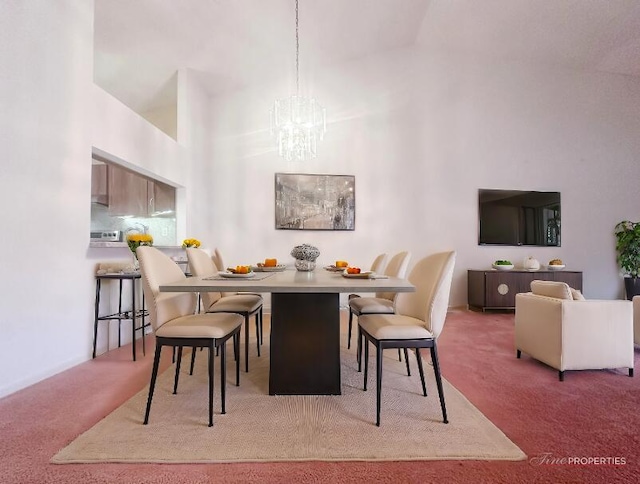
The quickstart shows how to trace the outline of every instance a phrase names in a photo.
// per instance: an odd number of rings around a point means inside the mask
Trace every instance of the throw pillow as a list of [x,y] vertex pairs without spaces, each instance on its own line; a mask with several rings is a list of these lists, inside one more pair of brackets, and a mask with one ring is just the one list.
[[571,294],[572,294],[573,300],[582,301],[586,300],[586,299],[582,293],[580,292],[582,291],[572,288],[570,288]]
[[533,294],[556,298],[561,299],[570,300],[574,299],[570,290],[570,288],[567,283],[554,281],[535,280],[531,282],[531,289]]

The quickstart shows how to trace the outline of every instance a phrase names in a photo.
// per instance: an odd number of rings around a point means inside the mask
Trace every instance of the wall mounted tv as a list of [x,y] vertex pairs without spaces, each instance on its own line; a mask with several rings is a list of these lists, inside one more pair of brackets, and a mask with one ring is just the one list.
[[561,246],[560,220],[561,208],[559,192],[550,192],[488,189],[479,189],[479,245],[539,246]]

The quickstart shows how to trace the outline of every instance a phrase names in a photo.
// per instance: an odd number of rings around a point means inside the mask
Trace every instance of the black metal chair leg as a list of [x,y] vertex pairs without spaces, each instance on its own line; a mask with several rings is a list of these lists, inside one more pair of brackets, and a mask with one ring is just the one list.
[[560,371],[558,372],[559,374],[559,381],[564,381],[564,371]]
[[[404,353],[406,365],[407,373],[408,376],[411,376],[410,369],[409,359],[408,354],[408,349],[406,348],[404,348]],[[400,349],[397,350],[400,351]]]
[[628,376],[631,377],[635,376],[634,375],[634,370],[633,368],[629,368],[628,372]]
[[[401,361],[402,361],[401,350],[401,348],[398,348],[398,360]],[[406,348],[405,351],[406,353]]]
[[521,350],[518,349],[516,353],[517,358],[520,359],[521,357]]
[[179,348],[178,346],[178,353],[176,365],[173,394],[176,394],[178,385],[180,371],[181,363],[183,348],[181,345]]
[[353,320],[353,313],[351,309],[349,311],[348,330],[348,349],[350,349],[351,341],[352,328]]
[[190,367],[190,375],[193,375],[195,360],[197,347],[193,347],[192,349]]
[[382,375],[383,364],[382,358],[383,354],[383,350],[380,344],[377,344],[377,356],[376,360],[377,365],[376,382],[377,389],[376,394],[376,406],[377,410],[376,415],[376,426],[380,426],[381,401]]
[[208,370],[209,392],[209,427],[213,427],[213,403],[214,383],[213,379],[214,373],[214,345],[212,339],[209,345],[208,364]]
[[358,325],[357,338],[357,356],[358,368],[358,372],[361,372],[362,346],[362,338],[363,338],[361,330],[359,326]]
[[246,314],[244,315],[245,319],[245,372],[249,372],[249,331],[250,325],[249,316],[250,315]]
[[439,365],[437,354],[436,344],[434,340],[431,350],[431,355],[433,364],[437,387],[443,415],[443,421],[445,424],[448,423],[444,394]]
[[239,386],[240,378],[240,370],[239,345],[240,341],[239,332],[236,332],[233,337],[234,351],[235,356],[236,372],[236,386]]
[[255,316],[256,331],[257,347],[257,354],[259,358],[260,356],[260,328],[259,317],[259,313],[256,313]]
[[226,339],[220,346],[220,362],[221,366],[220,373],[221,383],[220,381],[221,389],[221,414],[226,414],[225,402],[226,404]]
[[[363,388],[365,392],[367,389],[368,367],[369,347],[369,343],[368,339],[365,338],[364,343],[364,361],[365,359],[364,366],[364,383]],[[359,366],[360,364],[362,362],[359,362]]]
[[152,372],[147,404],[143,423],[146,425],[148,424],[149,417],[152,400],[155,387],[156,381],[160,358],[161,352],[161,344],[156,341],[156,347]]
[[422,360],[419,348],[416,348],[415,350],[418,367],[422,386],[423,390],[423,394],[426,398],[427,392],[425,380],[423,367]]

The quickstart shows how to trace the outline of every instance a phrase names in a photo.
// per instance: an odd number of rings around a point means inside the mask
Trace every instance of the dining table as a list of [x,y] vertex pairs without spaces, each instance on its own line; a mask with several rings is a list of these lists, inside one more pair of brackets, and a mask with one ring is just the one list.
[[340,293],[412,292],[416,289],[407,279],[366,274],[354,276],[319,268],[309,271],[287,270],[268,272],[255,272],[244,277],[230,277],[225,273],[201,277],[191,277],[158,287],[161,292],[246,292],[271,294],[271,314],[269,384],[269,395],[341,395],[340,334]]

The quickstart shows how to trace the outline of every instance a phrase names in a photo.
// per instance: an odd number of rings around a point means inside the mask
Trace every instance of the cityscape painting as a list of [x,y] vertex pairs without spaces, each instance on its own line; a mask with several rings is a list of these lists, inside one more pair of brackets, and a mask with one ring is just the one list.
[[276,229],[305,230],[355,230],[355,176],[346,175],[289,174],[281,173],[275,173],[275,219]]

